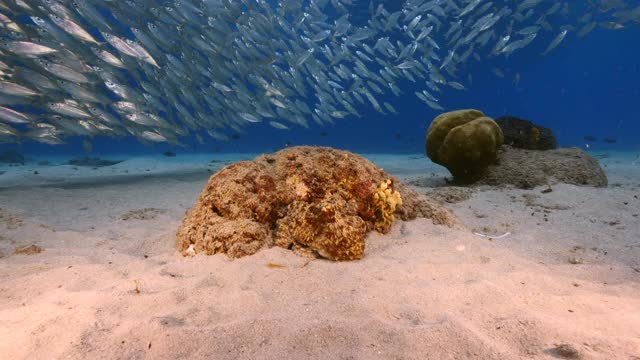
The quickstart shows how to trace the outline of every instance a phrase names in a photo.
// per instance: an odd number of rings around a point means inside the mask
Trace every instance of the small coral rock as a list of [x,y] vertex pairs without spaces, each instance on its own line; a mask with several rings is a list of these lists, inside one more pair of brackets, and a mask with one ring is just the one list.
[[41,253],[43,250],[42,248],[36,245],[30,245],[28,246],[24,246],[16,249],[14,253],[16,254],[23,255],[33,255]]
[[432,219],[434,223],[452,226],[459,223],[453,215],[439,205],[405,186],[364,158],[348,152],[319,147],[292,147],[270,155],[264,155],[253,160],[228,165],[211,177],[193,208],[188,211],[177,233],[178,249],[183,255],[225,253],[232,258],[253,254],[262,248],[274,245],[303,252],[311,252],[330,260],[351,260],[363,258],[366,234],[370,231],[388,232],[396,216],[405,221],[421,217]]
[[559,344],[554,347],[550,352],[555,354],[562,358],[569,359],[581,359],[582,357],[581,353],[572,345],[568,344]]
[[455,204],[460,202],[465,201],[471,198],[473,194],[473,190],[463,187],[453,187],[447,186],[445,187],[438,187],[429,192],[428,195],[431,198],[442,203],[446,203]]
[[485,117],[483,113],[477,110],[470,109],[450,112],[442,114],[435,118],[428,129],[426,140],[426,151],[429,158],[436,163],[445,166],[452,174],[456,178],[463,181],[471,181],[477,178],[488,166],[496,161],[498,150],[503,143],[503,135],[501,129],[492,119]]
[[502,116],[495,119],[495,121],[500,127],[504,135],[504,143],[513,147],[517,148],[533,150],[548,150],[557,148],[557,141],[551,130],[551,129],[537,125],[530,121],[510,116]]

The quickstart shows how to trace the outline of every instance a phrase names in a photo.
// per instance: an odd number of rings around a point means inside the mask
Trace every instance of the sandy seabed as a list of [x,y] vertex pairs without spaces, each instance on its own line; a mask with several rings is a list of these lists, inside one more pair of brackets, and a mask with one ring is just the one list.
[[[158,157],[131,159],[110,167],[94,169],[61,165],[0,167],[0,359],[171,359],[182,358],[239,359],[547,359],[567,358],[640,360],[640,165],[633,161],[635,154],[618,152],[601,161],[609,178],[609,188],[597,189],[563,185],[525,190],[485,187],[458,191],[458,196],[441,197],[466,226],[466,230],[454,230],[423,220],[395,223],[390,235],[369,235],[364,260],[340,263],[307,259],[276,247],[232,262],[222,255],[184,258],[175,251],[175,232],[186,209],[194,203],[209,175],[227,162],[254,156],[240,154],[217,156],[218,162],[209,163],[213,156],[164,158]],[[371,160],[424,193],[449,194],[444,181],[447,172],[419,156],[374,155]]]

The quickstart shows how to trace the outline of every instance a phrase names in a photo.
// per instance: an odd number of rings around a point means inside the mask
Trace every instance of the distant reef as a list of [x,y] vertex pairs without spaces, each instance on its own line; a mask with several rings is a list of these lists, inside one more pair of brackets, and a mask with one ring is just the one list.
[[596,160],[579,148],[557,148],[557,142],[551,130],[535,124],[530,121],[510,116],[504,116],[494,120],[487,117],[479,110],[465,109],[441,114],[432,121],[426,134],[426,154],[432,161],[446,167],[454,177],[456,183],[469,184],[510,185],[525,189],[559,182],[584,186],[606,187],[608,182],[604,172]]
[[264,247],[278,246],[295,251],[299,254],[339,261],[360,259],[364,256],[365,236],[369,231],[388,232],[396,217],[406,221],[419,217],[432,219],[433,223],[454,226],[460,224],[454,215],[436,202],[410,189],[366,159],[349,152],[323,147],[303,147],[288,148],[269,155],[262,155],[251,161],[243,161],[228,165],[211,177],[193,208],[187,212],[177,234],[177,248],[184,255],[226,253],[231,259],[253,254]]
[[77,166],[92,167],[102,167],[111,166],[122,162],[122,160],[118,160],[114,161],[91,157],[78,157],[68,161],[66,164],[71,165]]
[[0,163],[19,164],[23,164],[27,161],[24,155],[14,150],[8,150],[6,151],[0,152]]

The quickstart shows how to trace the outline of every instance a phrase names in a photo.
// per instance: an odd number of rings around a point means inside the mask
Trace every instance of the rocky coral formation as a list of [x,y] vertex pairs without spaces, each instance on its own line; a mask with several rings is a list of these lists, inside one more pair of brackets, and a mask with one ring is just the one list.
[[489,166],[476,184],[499,185],[511,185],[525,189],[548,184],[561,183],[599,187],[606,187],[608,182],[605,174],[597,161],[579,148],[564,148],[542,151],[519,149],[504,145],[499,152],[497,164]]
[[433,162],[445,166],[458,181],[473,181],[491,164],[496,161],[498,150],[503,143],[503,135],[499,126],[491,119],[487,117],[479,110],[467,109],[441,114],[433,120],[428,130],[426,138],[426,149],[427,155]]
[[320,147],[292,147],[273,154],[260,156],[252,161],[239,162],[227,166],[212,176],[192,209],[188,211],[177,233],[177,248],[183,255],[224,253],[233,258],[253,254],[262,248],[274,245],[312,253],[333,260],[353,260],[363,258],[365,245],[364,239],[367,232],[374,230],[384,233],[388,232],[395,218],[410,220],[419,217],[430,218],[434,223],[453,226],[459,223],[452,214],[438,204],[405,186],[367,160],[349,152]]
[[504,136],[504,143],[513,147],[517,148],[535,150],[548,150],[557,148],[557,141],[551,130],[551,129],[537,125],[528,120],[510,116],[502,116],[495,119],[495,121],[500,127]]
[[13,214],[2,208],[0,208],[0,225],[5,227],[11,230],[19,228],[24,225],[24,220],[21,218]]

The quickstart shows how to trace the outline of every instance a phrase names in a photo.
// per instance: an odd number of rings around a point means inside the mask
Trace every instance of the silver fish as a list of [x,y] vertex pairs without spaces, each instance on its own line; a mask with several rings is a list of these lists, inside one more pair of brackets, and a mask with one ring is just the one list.
[[560,32],[552,41],[548,46],[546,50],[542,53],[542,55],[546,55],[547,54],[558,46],[563,40],[569,31],[565,29]]
[[19,112],[6,107],[0,106],[0,120],[7,122],[18,124],[24,124],[32,122],[31,118],[25,114]]
[[140,135],[141,138],[154,142],[167,142],[168,140],[166,137],[156,132],[152,131],[143,131]]
[[59,51],[50,47],[35,43],[26,41],[5,41],[0,43],[0,47],[4,49],[17,55],[29,57],[34,57],[46,55],[54,53]]
[[55,113],[76,118],[87,118],[91,116],[90,114],[73,104],[66,102],[62,102],[60,103],[51,103],[47,104],[47,108]]
[[277,129],[284,130],[289,130],[289,127],[279,122],[275,121],[270,121],[269,124],[273,127]]
[[74,82],[83,83],[89,83],[90,81],[86,76],[81,73],[74,70],[66,66],[60,64],[43,61],[39,62],[43,69],[60,78],[66,80]]
[[[415,94],[435,111],[444,108],[438,98],[449,89],[462,90],[472,84],[469,74],[464,74],[473,61],[481,62],[492,56],[511,56],[548,32],[555,35],[544,54],[565,43],[568,32],[575,30],[579,38],[588,34],[597,26],[619,31],[639,24],[640,10],[628,0],[591,1],[581,8],[568,1],[546,3],[541,0],[504,1],[460,0],[405,0],[394,2],[371,1],[369,9],[359,12],[359,3],[352,0],[276,1],[252,0],[102,1],[18,0],[0,2],[0,81],[20,86],[3,85],[0,101],[6,109],[31,106],[27,120],[5,109],[5,118],[23,122],[16,131],[24,136],[2,133],[2,142],[24,139],[55,143],[67,136],[134,136],[144,143],[161,142],[179,143],[182,136],[207,133],[218,141],[230,140],[227,131],[242,132],[254,123],[267,120],[286,126],[308,126],[309,119],[323,126],[343,117],[359,116],[359,108],[372,107],[380,113],[395,113],[389,95],[400,96],[408,82],[426,85],[427,90]],[[560,20],[567,26],[555,28]]]
[[68,18],[62,18],[53,14],[48,15],[52,21],[58,26],[64,30],[71,35],[80,40],[93,43],[98,44],[95,38],[79,25]]
[[21,97],[22,96],[33,96],[38,95],[38,92],[32,90],[28,88],[21,85],[6,81],[0,81],[0,94],[4,94],[8,95]]

